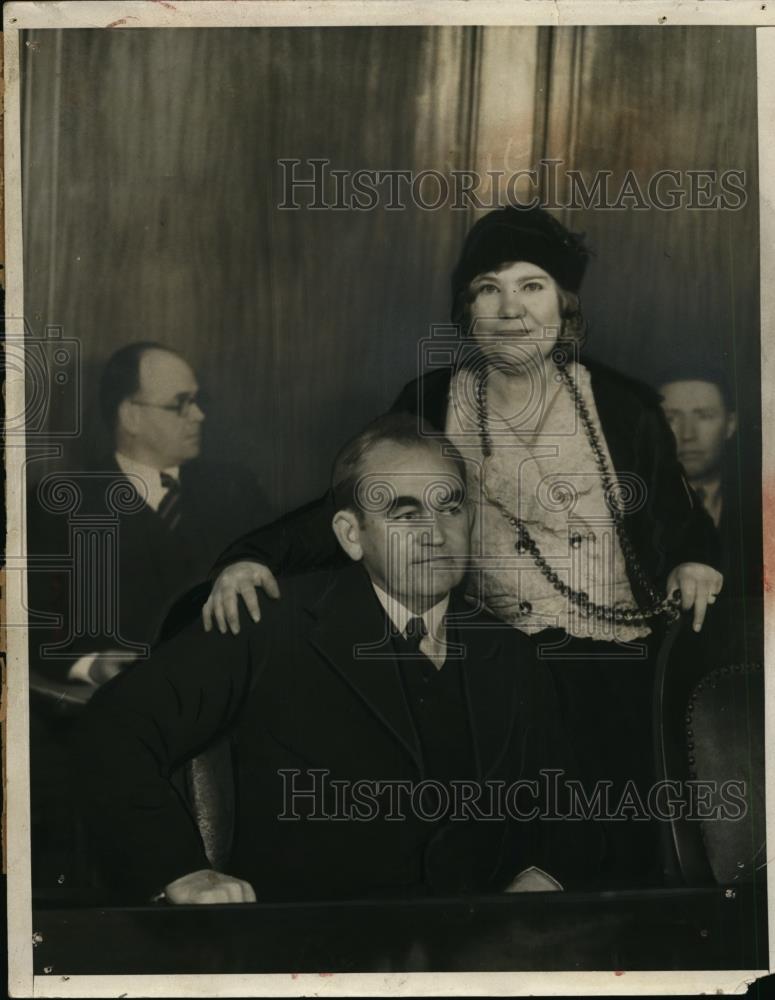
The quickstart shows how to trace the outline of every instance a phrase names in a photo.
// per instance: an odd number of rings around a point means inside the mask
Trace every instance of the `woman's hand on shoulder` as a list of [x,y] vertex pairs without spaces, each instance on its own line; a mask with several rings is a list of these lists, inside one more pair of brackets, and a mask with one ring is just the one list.
[[680,564],[674,568],[668,576],[667,585],[668,596],[680,594],[682,611],[693,609],[693,628],[696,633],[701,630],[708,606],[714,603],[723,585],[723,575],[719,572],[706,564],[689,562]]
[[220,632],[225,635],[228,627],[235,636],[240,631],[238,597],[242,598],[254,622],[260,621],[261,615],[255,588],[260,588],[271,598],[276,599],[280,597],[280,590],[275,576],[265,565],[251,561],[241,561],[227,567],[217,577],[207,601],[202,609],[202,619],[205,631],[211,632],[214,620]]

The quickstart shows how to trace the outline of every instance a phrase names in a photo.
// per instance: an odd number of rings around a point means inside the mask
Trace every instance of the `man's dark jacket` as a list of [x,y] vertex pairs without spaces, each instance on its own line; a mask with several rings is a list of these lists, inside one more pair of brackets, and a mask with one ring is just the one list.
[[[114,882],[141,899],[187,873],[209,867],[197,829],[168,778],[183,761],[226,737],[233,742],[236,782],[236,828],[229,872],[251,882],[260,901],[501,890],[520,871],[534,864],[571,886],[595,866],[600,849],[595,832],[579,823],[463,819],[432,822],[413,817],[406,804],[397,808],[408,819],[385,819],[389,800],[377,796],[377,815],[370,819],[280,819],[282,812],[310,813],[311,802],[302,796],[292,807],[282,772],[302,772],[294,778],[298,790],[311,787],[310,769],[323,769],[329,781],[422,781],[426,770],[383,610],[361,566],[285,580],[282,601],[266,602],[261,623],[253,624],[245,614],[239,636],[204,633],[198,621],[158,648],[152,657],[99,690],[83,713],[78,740],[78,766],[95,843]],[[567,752],[558,723],[551,680],[526,636],[472,609],[460,596],[452,595],[447,626],[463,646],[462,674],[477,780],[511,782],[536,778],[540,768],[567,767]],[[318,807],[328,816],[341,811],[329,793]],[[539,797],[518,800],[524,814],[543,800]]]
[[[108,649],[153,645],[174,601],[207,576],[213,560],[240,528],[247,530],[264,509],[254,478],[238,467],[195,460],[181,466],[180,520],[174,532],[141,498],[142,485],[122,472],[112,456],[85,471],[49,475],[30,498],[28,523],[30,629],[30,657],[33,668],[55,679],[64,680],[72,663],[83,655]],[[100,537],[108,530],[116,532],[115,555],[100,555]],[[56,496],[69,495],[79,498],[74,509],[57,509]],[[49,623],[42,624],[42,615],[49,615]],[[102,612],[89,611],[100,604]]]
[[749,488],[751,479],[741,476],[737,461],[730,458],[726,462],[722,478],[722,508],[718,531],[720,550],[720,569],[724,576],[724,585],[712,616],[708,616],[704,647],[706,651],[703,661],[705,669],[739,663],[761,663],[763,658],[763,575],[761,498],[758,492]]
[[[638,478],[644,502],[625,513],[625,527],[647,580],[658,588],[663,587],[672,568],[684,562],[718,563],[713,523],[687,483],[676,454],[674,438],[662,412],[657,394],[645,385],[586,358],[583,363],[590,371],[592,388],[599,417],[616,473],[622,476],[630,473]],[[236,541],[219,557],[216,570],[241,560],[255,560],[280,573],[295,572],[326,565],[338,558],[336,543],[329,529],[333,509],[328,495]],[[436,369],[405,385],[391,411],[413,413],[441,432],[445,428],[452,368]],[[644,586],[628,566],[630,583],[637,601],[647,603]],[[590,450],[590,468],[596,467]]]

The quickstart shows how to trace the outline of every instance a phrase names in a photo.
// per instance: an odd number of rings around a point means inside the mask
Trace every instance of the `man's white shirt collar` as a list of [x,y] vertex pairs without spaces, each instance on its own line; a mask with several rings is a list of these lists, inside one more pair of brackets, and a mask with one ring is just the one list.
[[418,617],[422,618],[429,636],[441,642],[445,641],[443,622],[449,603],[449,594],[445,595],[437,604],[421,615],[414,613],[372,581],[372,585],[378,598],[386,613],[399,633],[405,637],[407,625],[411,619]]
[[167,488],[161,485],[161,472],[179,480],[180,467],[176,466],[161,470],[149,466],[127,457],[121,453],[115,452],[115,459],[122,472],[130,478],[142,496],[144,491],[140,487],[141,482],[145,487],[144,499],[148,506],[156,512],[162,500],[167,492]]

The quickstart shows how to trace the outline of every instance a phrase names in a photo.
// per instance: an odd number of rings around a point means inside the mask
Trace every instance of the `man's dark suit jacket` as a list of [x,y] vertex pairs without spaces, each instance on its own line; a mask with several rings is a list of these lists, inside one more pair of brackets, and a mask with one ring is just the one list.
[[[181,466],[180,523],[172,533],[155,511],[141,501],[133,483],[111,457],[84,472],[69,473],[81,496],[76,511],[53,513],[36,494],[29,499],[28,550],[31,556],[29,579],[29,605],[31,612],[56,616],[61,624],[30,627],[30,665],[53,679],[65,679],[72,663],[84,654],[123,647],[118,638],[132,644],[152,645],[175,600],[207,576],[213,560],[241,525],[245,531],[265,509],[255,482],[249,474],[237,467],[195,460]],[[115,565],[102,565],[95,552],[85,548],[74,554],[71,529],[91,523],[98,529],[112,523],[118,533]],[[87,627],[83,601],[106,600],[108,574],[117,586],[115,610],[108,619],[103,615],[96,630]],[[65,568],[51,569],[51,557],[67,560],[68,555],[80,557],[82,570],[80,588]],[[61,644],[56,656],[47,655],[42,646]]]
[[[84,800],[97,846],[114,882],[128,893],[144,898],[177,878],[209,866],[196,826],[167,778],[185,759],[227,737],[233,741],[237,805],[236,828],[229,872],[250,881],[260,901],[502,890],[514,875],[535,864],[570,885],[599,861],[599,841],[581,823],[543,822],[386,820],[384,799],[374,819],[277,819],[289,803],[280,770],[298,770],[297,787],[310,787],[309,769],[327,769],[329,781],[422,781],[425,768],[382,609],[363,568],[352,564],[345,569],[284,580],[281,600],[264,602],[262,622],[254,624],[244,615],[239,636],[205,633],[196,622],[159,647],[148,662],[137,665],[97,692],[82,716],[77,744]],[[536,777],[540,768],[565,767],[568,759],[557,718],[552,684],[527,637],[473,610],[455,594],[448,613],[465,651],[462,667],[478,780],[512,782]],[[384,658],[362,659],[355,650],[361,644],[370,645]],[[300,816],[310,811],[310,802],[297,802]],[[327,794],[323,812],[337,811]],[[523,812],[540,802],[519,800]]]
[[[712,521],[689,487],[676,455],[675,441],[661,409],[658,396],[651,388],[589,359],[581,359],[590,372],[592,389],[600,420],[616,473],[634,473],[646,487],[645,503],[625,514],[625,525],[647,580],[662,587],[671,569],[683,562],[718,563],[717,543]],[[256,560],[281,573],[302,571],[326,565],[341,557],[329,528],[332,511],[330,497],[323,497],[267,526],[255,530],[229,546],[217,562],[215,570],[241,560]],[[439,368],[405,385],[391,411],[414,413],[441,432],[445,428],[452,368]],[[630,571],[630,583],[636,600],[647,603],[642,582]]]
[[740,663],[761,663],[763,659],[763,572],[761,502],[759,491],[751,488],[752,476],[742,477],[735,460],[727,459],[722,478],[722,507],[718,533],[721,554],[720,569],[724,576],[724,586],[705,631],[706,669]]

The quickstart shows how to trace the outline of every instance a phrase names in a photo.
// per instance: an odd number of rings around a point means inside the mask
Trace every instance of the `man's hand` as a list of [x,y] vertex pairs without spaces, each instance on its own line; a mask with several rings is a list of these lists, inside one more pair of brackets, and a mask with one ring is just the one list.
[[704,622],[707,606],[714,603],[723,585],[723,575],[708,565],[697,563],[682,563],[672,570],[667,581],[667,595],[672,596],[676,591],[680,592],[682,610],[687,611],[694,607],[693,630],[699,633]]
[[167,901],[175,905],[194,904],[253,903],[257,900],[251,885],[247,882],[210,869],[204,869],[185,875],[166,886],[164,891]]
[[136,659],[136,655],[116,650],[108,650],[97,654],[88,671],[88,676],[91,683],[98,687],[126,669]]
[[530,867],[517,875],[505,889],[505,893],[530,892],[563,891],[562,885],[550,875],[537,867]]
[[220,574],[214,584],[209,597],[202,610],[202,619],[205,631],[211,631],[214,619],[222,635],[226,633],[228,627],[234,635],[239,633],[238,595],[241,596],[254,622],[260,621],[261,615],[256,590],[258,586],[271,598],[276,599],[280,597],[280,590],[276,579],[268,567],[256,562],[242,561],[226,567]]

